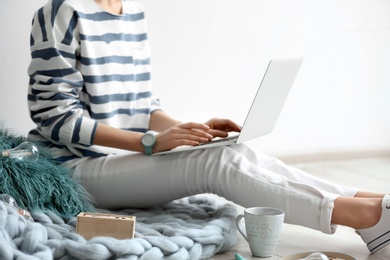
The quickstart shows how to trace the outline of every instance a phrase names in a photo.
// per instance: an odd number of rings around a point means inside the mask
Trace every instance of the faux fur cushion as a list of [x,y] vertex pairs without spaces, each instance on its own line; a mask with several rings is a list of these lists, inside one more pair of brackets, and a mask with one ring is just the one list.
[[[51,211],[56,213],[62,217],[69,217],[74,216],[83,211],[90,212],[94,212],[95,210],[91,202],[89,194],[86,191],[75,179],[71,178],[71,170],[61,166],[53,159],[45,148],[38,146],[39,150],[39,157],[37,161],[25,160],[17,160],[5,157],[0,157],[0,193],[4,194],[8,194],[14,197],[19,206],[31,211]],[[3,127],[0,130],[0,151],[11,149],[26,141],[25,137],[13,134],[8,130]]]

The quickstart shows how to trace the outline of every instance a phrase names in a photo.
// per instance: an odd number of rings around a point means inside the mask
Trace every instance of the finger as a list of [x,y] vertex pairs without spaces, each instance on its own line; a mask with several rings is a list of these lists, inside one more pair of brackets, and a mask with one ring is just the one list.
[[185,140],[193,142],[199,142],[197,143],[207,142],[213,138],[213,137],[214,136],[209,133],[204,132],[200,132],[196,130],[192,130],[187,133],[182,133],[177,135],[177,138],[180,140]]
[[194,129],[187,129],[180,127],[173,127],[169,132],[164,139],[172,142],[176,142],[179,140],[186,140],[198,142],[206,142],[213,138],[213,136],[209,133],[202,130]]
[[228,135],[228,131],[225,131],[214,129],[210,130],[209,132],[214,138],[217,137],[227,137]]
[[182,124],[178,126],[174,129],[175,132],[181,134],[193,135],[201,137],[206,138],[209,140],[210,140],[214,137],[208,132],[210,129],[210,127],[204,124],[195,123],[191,122],[192,123],[188,123]]
[[187,133],[179,132],[171,132],[167,135],[168,134],[161,134],[157,136],[157,140],[155,148],[155,151],[158,151],[169,150],[179,146],[195,146],[200,144],[201,143],[208,142],[209,138],[196,135],[189,133],[192,131],[187,131]]
[[184,123],[179,126],[186,129],[195,129],[207,131],[211,128],[207,125],[202,123],[188,122],[189,123]]
[[224,123],[224,127],[227,132],[236,131],[241,131],[241,126],[240,126],[231,120],[226,120],[222,123]]
[[200,137],[207,138],[209,140],[213,139],[214,137],[215,136],[211,133],[210,132],[211,129],[210,128],[207,132],[205,131],[200,131],[197,129],[191,129],[189,134],[191,134],[196,135]]
[[205,123],[211,127],[209,128],[221,130],[227,132],[235,131],[237,132],[241,131],[241,127],[230,119],[224,119],[214,118]]
[[206,138],[194,138],[193,136],[189,138],[187,137],[189,136],[180,136],[182,137],[177,137],[169,141],[164,145],[160,143],[157,143],[159,147],[158,149],[156,146],[156,149],[164,150],[167,150],[175,148],[181,146],[196,146],[202,143],[204,143],[210,141]]

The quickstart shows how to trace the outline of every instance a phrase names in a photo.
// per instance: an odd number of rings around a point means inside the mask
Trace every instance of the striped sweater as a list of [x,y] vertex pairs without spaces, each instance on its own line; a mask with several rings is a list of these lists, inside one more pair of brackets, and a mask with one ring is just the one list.
[[30,78],[28,96],[28,104],[31,118],[38,127],[29,133],[29,140],[40,141],[51,148],[55,157],[62,161],[78,158],[99,157],[109,153],[106,149],[92,144],[96,127],[98,122],[126,130],[144,132],[148,129],[150,116],[153,111],[160,108],[158,99],[153,96],[151,86],[150,55],[144,13],[139,4],[131,0],[123,0],[123,15],[114,15],[105,11],[93,0],[48,0],[50,1],[34,14],[31,33],[31,61],[28,71]]

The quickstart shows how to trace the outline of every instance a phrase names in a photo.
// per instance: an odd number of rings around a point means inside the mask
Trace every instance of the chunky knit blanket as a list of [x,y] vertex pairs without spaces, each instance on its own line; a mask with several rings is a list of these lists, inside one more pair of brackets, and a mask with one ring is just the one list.
[[64,219],[54,212],[31,212],[35,222],[27,220],[6,204],[0,201],[0,259],[92,259],[96,260],[103,259],[149,259],[153,260],[162,259],[180,260],[191,259],[206,259],[229,248],[236,243],[235,217],[237,213],[233,205],[223,203],[216,196],[199,195],[175,201],[155,208],[144,210],[129,209],[110,213],[137,216],[135,239],[119,240],[108,237],[96,237],[88,241],[75,232],[76,217]]

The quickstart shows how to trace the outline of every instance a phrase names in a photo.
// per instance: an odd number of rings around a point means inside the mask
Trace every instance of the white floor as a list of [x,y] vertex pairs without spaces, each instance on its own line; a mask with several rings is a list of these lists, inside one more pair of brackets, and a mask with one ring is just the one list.
[[[357,260],[390,260],[390,246],[372,255],[370,254],[361,238],[352,229],[340,226],[334,235],[328,235],[323,233],[299,226],[295,226],[284,224],[282,236],[277,248],[273,257],[263,259],[279,259],[292,254],[310,251],[317,252],[337,252],[347,254],[353,257]],[[293,165],[310,173],[332,181],[358,187],[362,189],[381,192],[390,192],[390,158],[371,158],[369,159],[328,161],[297,164]],[[211,259],[216,260],[224,260],[235,259],[235,253],[238,253],[246,259],[261,259],[251,255],[248,245],[244,239],[239,235],[239,241],[237,245],[227,252],[216,256]],[[239,213],[243,212],[243,208],[237,206]]]

